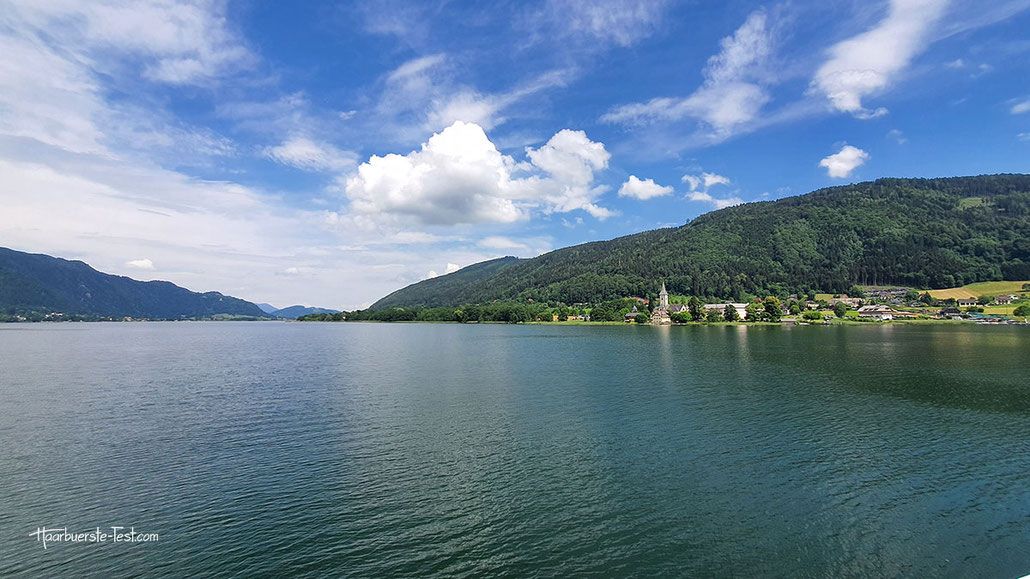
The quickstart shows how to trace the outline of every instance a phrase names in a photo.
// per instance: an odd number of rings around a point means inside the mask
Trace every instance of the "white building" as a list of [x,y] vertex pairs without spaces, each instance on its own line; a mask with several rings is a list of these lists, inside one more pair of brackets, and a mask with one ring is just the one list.
[[705,311],[717,310],[721,315],[725,310],[726,306],[732,306],[736,311],[740,320],[745,320],[747,312],[746,309],[748,304],[744,303],[722,303],[718,304],[708,304],[704,305]]
[[869,305],[858,308],[858,314],[860,318],[873,319],[881,321],[893,320],[895,312],[889,306],[883,305]]

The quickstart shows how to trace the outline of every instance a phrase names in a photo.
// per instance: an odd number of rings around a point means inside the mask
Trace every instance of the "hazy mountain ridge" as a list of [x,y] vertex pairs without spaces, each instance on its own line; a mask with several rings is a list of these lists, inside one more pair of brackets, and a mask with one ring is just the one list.
[[102,273],[80,261],[72,261],[41,254],[26,253],[0,247],[0,310],[13,314],[20,311],[37,311],[110,317],[123,317],[165,319],[203,318],[221,314],[267,318],[271,317],[253,303],[217,292],[194,292],[166,281],[140,281],[125,277]]
[[296,305],[276,310],[270,313],[277,318],[290,319],[294,319],[301,316],[313,314],[332,314],[339,313],[339,310],[335,310],[315,307],[311,307],[300,305]]

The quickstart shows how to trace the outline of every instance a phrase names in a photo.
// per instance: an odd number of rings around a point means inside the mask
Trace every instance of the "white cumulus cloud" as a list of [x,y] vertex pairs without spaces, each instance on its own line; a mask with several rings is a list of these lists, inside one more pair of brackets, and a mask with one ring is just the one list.
[[873,118],[887,113],[885,108],[870,110],[863,105],[863,98],[884,91],[907,68],[912,59],[927,47],[929,34],[944,13],[948,0],[891,0],[888,16],[872,29],[836,44],[829,50],[829,59],[818,69],[812,82],[813,88],[824,95],[836,110],[849,113],[859,118]]
[[727,185],[731,182],[729,178],[721,175],[702,171],[701,175],[696,175],[686,174],[681,178],[682,182],[687,183],[690,187],[690,191],[696,191],[700,189],[706,191],[710,188],[717,185]]
[[690,189],[686,196],[688,200],[708,203],[718,209],[740,204],[744,201],[737,196],[732,196],[725,198],[718,198],[711,195],[708,191],[711,187],[728,185],[732,182],[728,177],[710,172],[703,172],[699,175],[686,174],[681,178],[682,182],[687,183]]
[[618,214],[611,210],[599,206],[594,202],[608,188],[594,185],[595,174],[607,168],[610,155],[603,143],[591,141],[584,132],[564,129],[557,133],[544,145],[537,149],[527,148],[526,153],[533,167],[548,175],[541,179],[531,178],[523,181],[530,197],[540,198],[544,203],[544,212],[568,212],[580,209],[601,220]]
[[1015,104],[1011,109],[1011,114],[1020,114],[1030,112],[1030,100],[1028,100]]
[[829,156],[821,160],[820,166],[826,168],[830,177],[837,178],[846,178],[858,167],[864,164],[871,157],[868,153],[860,149],[850,145],[845,145],[840,152]]
[[[511,157],[500,153],[479,125],[458,121],[430,138],[419,150],[403,155],[374,156],[358,167],[357,174],[347,179],[345,189],[353,213],[373,217],[384,214],[411,219],[422,224],[445,225],[464,223],[509,223],[528,219],[531,208],[539,208],[545,212],[566,212],[581,209],[601,219],[613,213],[594,202],[605,189],[594,185],[595,173],[606,168],[610,155],[601,143],[590,141],[582,131],[561,130],[539,149],[527,149],[528,162],[518,163]],[[525,177],[518,176],[524,172],[531,173]]]
[[[452,263],[447,262],[445,269],[444,275],[448,274],[453,273],[461,269],[459,265]],[[439,276],[440,274],[435,270],[429,270],[425,276],[428,280]]]
[[446,129],[432,136],[421,148],[406,155],[393,154],[372,157],[358,167],[358,173],[347,181],[345,190],[354,212],[371,215],[384,213],[410,216],[423,223],[438,224],[500,222],[508,223],[526,219],[528,215],[525,207],[515,202],[517,187],[510,176],[515,162],[500,153],[477,124],[457,122]]
[[629,197],[642,200],[646,200],[656,197],[668,195],[674,192],[672,186],[663,186],[659,185],[652,179],[641,180],[634,175],[630,175],[627,181],[622,185],[618,191],[619,197]]

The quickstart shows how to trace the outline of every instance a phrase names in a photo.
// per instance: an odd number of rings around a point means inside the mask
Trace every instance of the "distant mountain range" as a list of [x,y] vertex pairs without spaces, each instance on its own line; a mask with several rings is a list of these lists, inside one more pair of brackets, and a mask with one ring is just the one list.
[[0,247],[0,313],[12,316],[29,312],[71,314],[96,317],[168,319],[208,318],[221,315],[267,318],[273,317],[253,303],[216,292],[196,293],[166,281],[138,281],[127,277],[105,274],[80,261],[72,261],[41,254],[31,254]]
[[278,318],[287,319],[294,319],[301,316],[312,314],[323,314],[321,313],[331,314],[340,313],[336,310],[313,307],[308,307],[301,305],[297,305],[286,307],[281,309],[266,303],[257,303],[256,305],[264,312]]
[[271,314],[278,310],[276,307],[266,303],[255,303],[259,308],[266,313]]
[[313,307],[308,307],[300,305],[295,305],[269,312],[272,315],[278,318],[289,319],[294,319],[301,316],[312,314],[323,314],[321,313],[334,314],[340,311]]
[[854,285],[894,284],[924,288],[948,288],[981,281],[1030,279],[1030,175],[993,175],[932,179],[886,179],[831,188],[769,202],[750,203],[707,213],[684,225],[556,250],[532,259],[502,258],[477,264],[400,289],[374,303],[370,308],[457,306],[503,300],[576,303],[655,294],[662,280],[673,293],[722,299],[753,295],[777,295],[808,290],[846,292]]

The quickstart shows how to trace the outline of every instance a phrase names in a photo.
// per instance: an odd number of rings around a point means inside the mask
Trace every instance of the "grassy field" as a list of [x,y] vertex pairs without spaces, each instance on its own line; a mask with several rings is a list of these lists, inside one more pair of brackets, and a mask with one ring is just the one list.
[[980,197],[968,197],[960,200],[959,204],[959,208],[965,208],[986,205],[984,198]]
[[976,298],[982,295],[989,295],[994,296],[1006,294],[1017,294],[1026,295],[1028,292],[1022,292],[1022,285],[1030,282],[1030,281],[999,281],[995,282],[984,282],[972,284],[961,287],[939,290],[929,290],[931,296],[937,299],[942,299],[953,298],[957,299],[966,298]]

